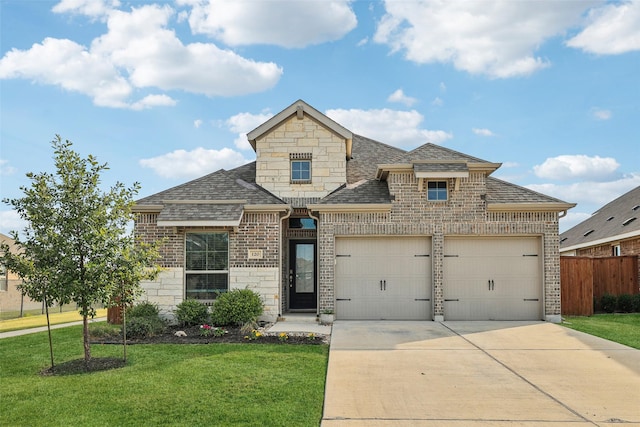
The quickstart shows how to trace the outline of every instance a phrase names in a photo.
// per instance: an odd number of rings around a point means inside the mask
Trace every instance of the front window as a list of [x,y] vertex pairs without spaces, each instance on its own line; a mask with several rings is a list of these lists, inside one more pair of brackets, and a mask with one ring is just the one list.
[[228,232],[211,232],[209,233],[186,233],[186,258],[185,262],[186,278],[186,298],[205,300],[214,300],[218,294],[228,290]]
[[427,189],[427,200],[432,201],[445,201],[448,199],[447,190],[447,181],[429,181]]
[[291,181],[294,183],[307,183],[311,181],[311,160],[292,160],[291,163]]
[[0,265],[0,291],[7,291],[8,289],[8,283],[7,270],[5,266],[1,264]]

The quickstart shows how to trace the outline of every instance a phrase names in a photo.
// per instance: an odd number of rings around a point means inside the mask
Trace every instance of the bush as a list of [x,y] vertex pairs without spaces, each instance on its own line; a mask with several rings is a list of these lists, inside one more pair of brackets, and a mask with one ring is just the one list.
[[133,317],[126,320],[126,327],[127,337],[132,338],[148,338],[160,334],[165,330],[166,326],[165,322],[160,317],[147,316],[143,317]]
[[126,309],[126,332],[128,338],[145,338],[154,336],[163,333],[166,327],[166,322],[159,316],[159,309],[157,305],[149,302],[142,302],[134,306]]
[[134,306],[127,308],[126,315],[128,317],[159,317],[159,309],[157,305],[146,301],[138,304]]
[[626,313],[629,313],[633,311],[633,299],[632,295],[628,294],[622,294],[618,296],[617,303],[617,307],[618,311]]
[[194,326],[208,323],[209,314],[208,307],[203,303],[194,299],[186,299],[176,306],[176,310],[174,310],[178,323],[182,326]]
[[635,312],[636,312],[640,313],[640,294],[636,294],[632,296],[633,310]]
[[249,289],[236,289],[222,294],[214,301],[212,315],[213,323],[217,325],[241,325],[253,322],[262,314],[264,310],[262,300],[259,294]]
[[105,322],[99,322],[95,323],[91,323],[89,326],[89,333],[92,338],[105,339],[114,339],[120,337],[121,329],[120,325],[112,325]]
[[616,310],[617,304],[617,298],[615,295],[605,294],[601,297],[601,307],[604,312],[608,313],[612,313]]

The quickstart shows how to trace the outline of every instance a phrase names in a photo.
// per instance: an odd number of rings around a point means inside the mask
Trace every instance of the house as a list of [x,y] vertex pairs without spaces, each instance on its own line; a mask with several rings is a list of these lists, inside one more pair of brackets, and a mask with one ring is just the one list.
[[164,271],[156,281],[143,283],[147,299],[158,304],[167,316],[184,298],[195,298],[211,304],[217,292],[248,287],[260,292],[265,302],[265,320],[274,320],[288,312],[332,310],[337,319],[459,320],[522,319],[560,321],[560,287],[558,218],[574,205],[492,177],[501,165],[428,143],[408,152],[353,133],[300,99],[246,135],[256,154],[256,161],[229,171],[222,170],[141,199],[136,204],[135,234],[148,241],[166,237],[162,251]]
[[631,255],[640,256],[640,185],[602,207],[589,218],[564,232],[560,236],[560,251],[562,256],[584,256],[597,257]]
[[[23,295],[21,291],[16,287],[22,282],[16,273],[7,270],[5,266],[0,263],[0,310],[1,318],[20,317],[26,312],[42,311],[43,307],[43,303],[31,300],[29,297]],[[8,236],[0,233],[0,243],[6,243],[9,247],[11,252],[15,252],[18,250],[14,240]]]

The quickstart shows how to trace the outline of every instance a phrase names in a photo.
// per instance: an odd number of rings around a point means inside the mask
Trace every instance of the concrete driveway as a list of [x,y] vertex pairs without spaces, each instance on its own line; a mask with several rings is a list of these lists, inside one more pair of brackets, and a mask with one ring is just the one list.
[[339,321],[333,324],[322,427],[389,426],[594,426],[640,426],[640,351],[546,322],[443,322]]

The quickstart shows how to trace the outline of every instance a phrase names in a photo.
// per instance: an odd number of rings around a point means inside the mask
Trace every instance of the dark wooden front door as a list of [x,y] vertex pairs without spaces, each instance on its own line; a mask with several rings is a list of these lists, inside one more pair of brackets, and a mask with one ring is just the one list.
[[307,240],[298,240],[290,242],[289,267],[289,283],[290,289],[289,296],[290,298],[289,309],[315,309],[317,305],[316,259],[316,242]]

